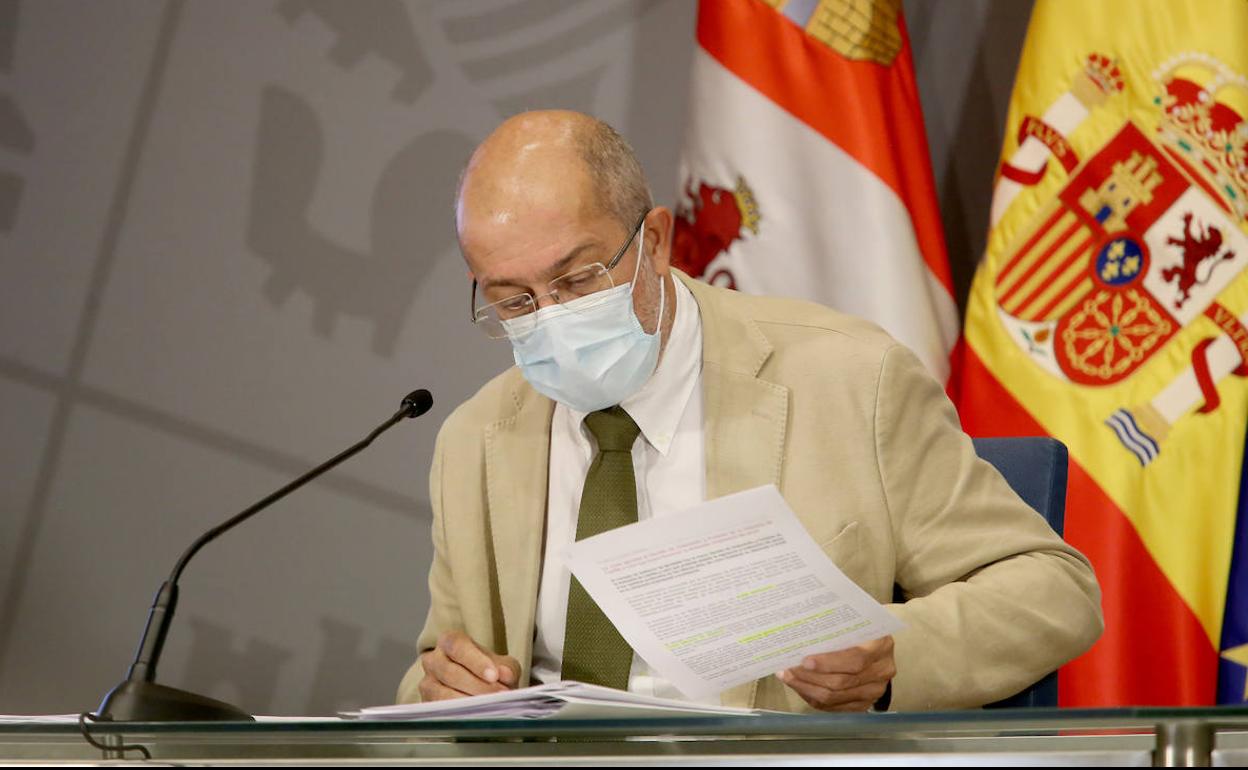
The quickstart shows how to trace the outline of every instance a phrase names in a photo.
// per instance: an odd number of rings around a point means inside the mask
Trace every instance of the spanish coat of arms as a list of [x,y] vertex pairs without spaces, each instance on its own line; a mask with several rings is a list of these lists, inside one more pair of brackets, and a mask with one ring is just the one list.
[[1210,57],[1192,53],[1173,58],[1154,73],[1159,126],[1151,135],[1130,119],[1092,155],[1080,160],[1066,140],[1073,129],[1124,85],[1118,67],[1106,57],[1093,54],[1072,85],[1041,117],[1027,116],[1019,128],[1019,149],[1002,165],[994,203],[994,222],[1022,188],[1039,182],[1054,159],[1069,172],[1065,185],[1004,252],[993,286],[999,318],[1019,347],[1051,375],[1080,386],[1103,387],[1124,381],[1160,351],[1184,327],[1204,315],[1223,332],[1196,344],[1190,368],[1152,401],[1116,410],[1105,422],[1143,465],[1155,458],[1171,425],[1194,406],[1204,412],[1218,407],[1216,383],[1223,376],[1248,374],[1248,328],[1217,299],[1248,264],[1248,238],[1239,225],[1248,220],[1248,123],[1235,107],[1248,103],[1248,80]]

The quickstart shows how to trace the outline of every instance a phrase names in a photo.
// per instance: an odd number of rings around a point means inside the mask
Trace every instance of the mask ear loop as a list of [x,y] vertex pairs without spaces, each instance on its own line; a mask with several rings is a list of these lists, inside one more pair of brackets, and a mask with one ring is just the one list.
[[[638,249],[638,256],[636,262],[634,275],[632,279],[630,290],[630,295],[635,287],[642,259],[644,255],[644,245],[645,223],[643,219],[638,237],[639,244]],[[661,324],[664,316],[665,304],[665,289],[666,283],[661,276],[656,276],[660,284],[660,306],[656,320],[656,327],[653,334],[659,334],[661,330]],[[644,334],[644,326],[642,330]]]

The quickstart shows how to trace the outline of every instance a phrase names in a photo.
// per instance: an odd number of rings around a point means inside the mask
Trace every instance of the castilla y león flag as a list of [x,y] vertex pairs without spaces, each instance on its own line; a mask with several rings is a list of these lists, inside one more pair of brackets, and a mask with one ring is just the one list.
[[1248,396],[1248,40],[1248,4],[1240,0],[1039,2],[1034,8],[1015,84],[995,186],[988,243],[968,303],[964,341],[955,356],[951,390],[972,435],[1049,434],[1065,442],[1071,454],[1065,535],[1092,560],[1103,590],[1107,632],[1091,651],[1062,670],[1059,689],[1062,705],[1183,704],[1244,701],[1248,658],[1248,571],[1241,489]]
[[699,7],[688,124],[680,172],[674,264],[692,275],[747,292],[809,299],[877,322],[914,351],[943,383],[949,371],[948,355],[958,335],[956,311],[907,35],[897,0],[702,0]]

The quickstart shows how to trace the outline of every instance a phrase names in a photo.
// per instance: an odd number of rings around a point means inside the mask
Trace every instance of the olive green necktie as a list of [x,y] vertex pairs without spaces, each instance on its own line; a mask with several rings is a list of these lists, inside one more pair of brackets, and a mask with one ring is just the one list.
[[[577,524],[576,541],[637,521],[637,496],[631,449],[639,433],[639,427],[619,405],[586,415],[585,425],[597,441],[598,451],[588,470],[582,493]],[[623,690],[627,689],[632,659],[631,648],[576,578],[571,578],[566,619],[562,679],[579,681]]]

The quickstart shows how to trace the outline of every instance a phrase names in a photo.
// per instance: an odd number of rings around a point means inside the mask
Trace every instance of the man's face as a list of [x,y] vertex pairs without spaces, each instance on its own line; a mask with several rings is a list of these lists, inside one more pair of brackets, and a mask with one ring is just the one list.
[[[472,273],[479,283],[478,307],[525,292],[539,298],[550,292],[549,282],[576,269],[596,263],[606,265],[627,241],[627,247],[611,274],[615,286],[633,281],[635,268],[637,276],[633,291],[634,310],[647,334],[655,332],[660,304],[660,281],[668,272],[666,241],[671,219],[664,208],[649,212],[644,225],[644,257],[638,267],[638,250],[643,234],[640,230],[630,239],[630,228],[603,211],[581,173],[564,176],[552,190],[538,180],[477,188],[475,178],[467,183],[457,213],[461,246]],[[538,301],[542,308],[555,302],[547,296]]]

